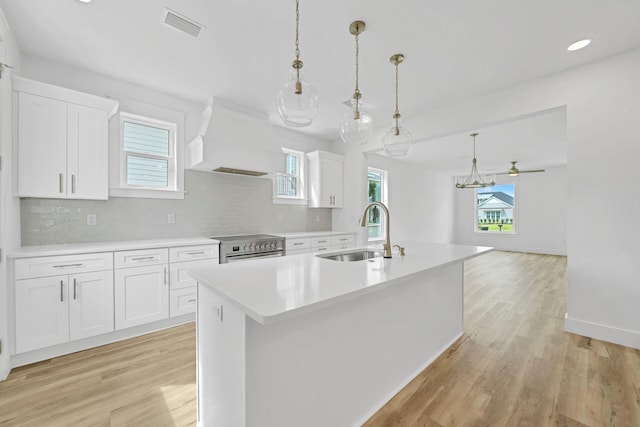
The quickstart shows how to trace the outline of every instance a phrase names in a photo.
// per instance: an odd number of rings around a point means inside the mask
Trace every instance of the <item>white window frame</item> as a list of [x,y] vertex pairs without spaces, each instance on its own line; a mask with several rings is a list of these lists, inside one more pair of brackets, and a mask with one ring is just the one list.
[[[112,169],[113,177],[111,186],[108,195],[118,197],[153,198],[172,199],[184,199],[184,169],[182,153],[184,143],[181,137],[180,128],[183,124],[183,118],[176,117],[176,121],[163,119],[122,111],[118,114],[116,136],[112,142],[114,148],[111,160],[117,163]],[[166,188],[137,186],[127,184],[127,153],[124,149],[124,122],[134,123],[169,130],[169,136],[168,177],[168,184]],[[145,155],[136,152],[132,155],[157,159],[166,157],[149,154]]]
[[[380,193],[381,203],[382,203],[389,207],[388,200],[388,171],[372,167],[367,167],[367,203],[369,203],[368,191],[369,185],[369,179],[368,177],[369,173],[373,173],[381,175],[381,189]],[[385,217],[384,219],[385,212],[380,208],[380,217],[381,237],[368,237],[368,225],[367,223],[366,231],[367,241],[370,243],[374,243],[383,242],[386,238],[386,230],[384,226],[385,222]]]
[[518,230],[517,230],[519,223],[518,219],[519,213],[518,203],[519,203],[517,179],[505,179],[495,183],[496,186],[501,185],[507,185],[512,184],[514,189],[514,198],[512,231],[482,231],[478,229],[482,224],[478,222],[478,192],[483,189],[476,188],[474,192],[474,210],[473,214],[474,220],[474,226],[473,231],[478,234],[485,235],[493,235],[514,236],[518,234]]
[[[277,174],[273,179],[273,204],[289,204],[306,205],[308,202],[306,195],[306,157],[304,152],[282,147],[282,151],[288,155],[295,156],[297,160],[296,163],[296,174],[292,175],[281,173]],[[297,181],[297,193],[295,196],[277,195],[277,176],[286,176],[284,175],[295,177]]]

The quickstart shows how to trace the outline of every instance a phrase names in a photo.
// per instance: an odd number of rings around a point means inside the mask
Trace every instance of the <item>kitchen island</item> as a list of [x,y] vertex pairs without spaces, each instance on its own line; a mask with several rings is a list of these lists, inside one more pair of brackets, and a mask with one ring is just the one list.
[[341,262],[306,254],[195,269],[189,273],[198,281],[197,339],[198,421],[200,426],[261,426],[359,426],[463,334],[463,264],[466,260],[490,251],[487,247],[418,243],[407,243],[407,256],[382,257],[352,262]]

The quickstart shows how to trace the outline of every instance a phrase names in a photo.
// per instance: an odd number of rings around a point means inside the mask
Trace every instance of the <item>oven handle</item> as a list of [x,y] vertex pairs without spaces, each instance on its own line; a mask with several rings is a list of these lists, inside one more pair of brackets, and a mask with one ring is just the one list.
[[276,252],[271,252],[260,254],[252,254],[232,256],[226,256],[226,263],[243,261],[255,259],[260,259],[278,257],[284,256],[284,251],[278,251]]

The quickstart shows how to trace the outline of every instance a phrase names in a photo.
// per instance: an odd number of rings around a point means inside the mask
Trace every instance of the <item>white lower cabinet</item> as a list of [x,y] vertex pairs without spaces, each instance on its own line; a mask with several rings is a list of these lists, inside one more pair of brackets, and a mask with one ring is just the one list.
[[189,269],[209,266],[213,264],[218,264],[217,251],[216,245],[216,258],[204,259],[191,261],[175,262],[170,262],[170,281],[169,310],[170,318],[184,314],[195,312],[196,308],[196,281],[189,276],[188,271]]
[[121,329],[169,318],[169,312],[168,263],[164,264],[126,268],[115,270],[115,329]]
[[79,339],[114,331],[113,310],[113,271],[95,272],[17,280],[16,285],[16,352],[20,353]]

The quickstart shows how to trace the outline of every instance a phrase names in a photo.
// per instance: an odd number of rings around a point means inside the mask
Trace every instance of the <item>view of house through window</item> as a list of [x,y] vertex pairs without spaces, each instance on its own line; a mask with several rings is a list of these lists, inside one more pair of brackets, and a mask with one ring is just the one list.
[[476,193],[477,199],[476,231],[481,232],[493,232],[514,233],[515,227],[514,219],[515,207],[515,183],[509,183],[507,184],[495,185],[491,187],[481,188],[477,189]]
[[157,122],[122,113],[122,154],[124,158],[124,178],[123,182],[126,186],[161,189],[175,189],[175,167],[174,144],[175,124]]
[[303,167],[304,153],[286,149],[282,149],[286,154],[285,172],[277,174],[275,182],[275,192],[277,198],[292,198],[301,199],[304,197],[303,190],[302,169]]
[[[368,202],[370,203],[376,201],[387,204],[387,175],[386,171],[372,168],[368,168]],[[368,213],[368,222],[367,226],[368,238],[369,241],[376,240],[381,240],[385,238],[385,231],[382,225],[384,222],[384,212],[377,206],[373,206]]]

